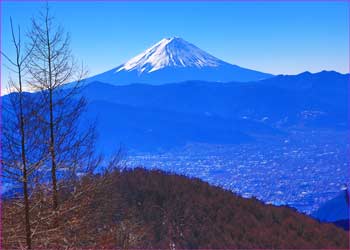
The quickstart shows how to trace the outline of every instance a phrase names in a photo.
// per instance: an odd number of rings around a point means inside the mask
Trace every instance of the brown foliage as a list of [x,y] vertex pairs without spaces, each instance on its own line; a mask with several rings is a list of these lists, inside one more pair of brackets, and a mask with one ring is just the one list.
[[[99,249],[157,248],[166,249],[175,247],[184,249],[193,248],[238,248],[243,249],[264,248],[303,249],[348,248],[348,238],[346,232],[330,224],[322,224],[287,207],[278,207],[264,204],[256,199],[245,199],[232,193],[210,185],[198,179],[191,179],[180,176],[159,171],[149,171],[139,168],[134,170],[114,171],[101,175],[92,175],[83,177],[72,189],[61,189],[60,193],[59,228],[50,228],[52,213],[50,209],[49,194],[44,192],[45,186],[41,191],[37,191],[34,200],[42,200],[41,205],[32,210],[32,215],[36,222],[41,218],[41,224],[34,225],[33,245],[37,247],[70,249],[88,247]],[[17,217],[14,200],[4,202],[4,246],[8,248],[19,248],[24,232],[21,225],[20,209]]]

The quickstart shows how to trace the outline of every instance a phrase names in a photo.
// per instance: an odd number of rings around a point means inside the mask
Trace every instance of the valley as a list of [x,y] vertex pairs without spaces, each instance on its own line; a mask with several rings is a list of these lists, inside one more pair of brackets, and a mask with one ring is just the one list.
[[276,205],[287,205],[295,208],[301,212],[309,214],[325,202],[335,197],[340,192],[341,188],[349,179],[348,164],[349,160],[348,155],[350,146],[345,132],[339,133],[327,131],[300,131],[294,130],[289,137],[261,138],[258,142],[235,145],[223,145],[199,144],[193,143],[169,152],[157,153],[137,153],[131,151],[127,158],[130,167],[140,165],[150,169],[159,169],[201,179],[213,184],[235,192],[245,197],[256,197],[264,202]]

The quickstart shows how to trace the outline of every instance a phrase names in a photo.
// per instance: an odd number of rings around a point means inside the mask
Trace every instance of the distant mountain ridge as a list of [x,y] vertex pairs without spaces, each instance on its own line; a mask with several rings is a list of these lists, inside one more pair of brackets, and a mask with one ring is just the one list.
[[281,75],[266,80],[244,83],[224,83],[200,81],[189,81],[158,86],[143,84],[134,84],[126,86],[115,86],[98,82],[92,83],[86,87],[83,94],[87,97],[90,103],[89,116],[93,117],[98,116],[101,142],[107,148],[120,143],[134,149],[151,150],[161,148],[170,148],[192,142],[235,144],[254,140],[257,135],[278,135],[292,127],[316,129],[325,128],[335,130],[348,130],[348,84],[349,76],[329,71],[312,74],[307,72],[294,76],[287,76]]
[[181,38],[177,37],[163,39],[140,54],[131,59],[125,63],[115,68],[87,79],[86,80],[88,83],[96,81],[117,85],[125,85],[133,83],[142,83],[159,85],[160,84],[192,80],[213,81],[221,82],[236,81],[244,82],[265,79],[273,76],[273,75],[253,70],[243,68],[223,61],[213,56]]

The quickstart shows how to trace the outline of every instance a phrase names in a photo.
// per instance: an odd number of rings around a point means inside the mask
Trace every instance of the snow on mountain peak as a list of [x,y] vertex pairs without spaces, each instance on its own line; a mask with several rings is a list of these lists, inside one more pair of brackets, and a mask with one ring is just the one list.
[[194,67],[198,68],[209,67],[217,67],[226,63],[209,54],[181,38],[177,37],[172,37],[170,38],[164,38],[157,43],[140,54],[131,59],[116,69],[116,72],[125,71],[131,71],[135,70],[139,73],[150,73],[166,67]]
[[119,66],[89,78],[87,82],[96,81],[118,85],[123,85],[135,83],[154,84],[158,85],[162,84],[195,80],[219,82],[240,81],[240,82],[255,81],[272,77],[272,75],[265,73],[240,67],[240,66],[225,62],[211,55],[192,44],[179,37],[172,37],[170,38],[164,38],[140,54]]

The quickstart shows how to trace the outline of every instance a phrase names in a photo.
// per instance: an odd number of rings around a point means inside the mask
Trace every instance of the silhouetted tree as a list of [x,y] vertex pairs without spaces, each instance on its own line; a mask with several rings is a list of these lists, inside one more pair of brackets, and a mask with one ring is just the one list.
[[[30,212],[30,193],[33,188],[33,177],[38,175],[38,169],[42,166],[45,156],[45,149],[41,146],[43,142],[41,126],[40,122],[36,119],[35,114],[40,108],[30,94],[24,92],[24,85],[27,78],[28,68],[28,59],[31,55],[36,40],[29,48],[25,48],[21,39],[21,31],[19,26],[17,36],[16,36],[11,18],[10,23],[12,38],[12,43],[15,49],[15,57],[12,59],[2,52],[8,63],[9,70],[15,74],[15,78],[10,78],[7,87],[9,92],[11,93],[3,104],[3,117],[2,152],[3,178],[13,185],[11,188],[16,191],[16,185],[20,184],[22,186],[21,191],[17,195],[23,196],[23,200],[16,200],[23,208],[26,248],[31,250],[32,246],[32,236]],[[18,211],[14,208],[13,212]],[[21,228],[22,224],[17,225]]]
[[[78,65],[70,50],[70,38],[61,26],[56,24],[48,5],[41,11],[37,18],[32,18],[32,26],[29,36],[33,50],[29,57],[28,68],[31,77],[29,83],[32,89],[35,90],[42,106],[41,112],[36,114],[44,128],[45,145],[49,154],[49,159],[46,163],[50,168],[52,210],[53,214],[51,225],[53,229],[63,226],[59,219],[60,214],[74,210],[66,205],[82,198],[82,193],[75,193],[74,183],[78,181],[79,177],[93,172],[100,159],[95,153],[95,147],[96,133],[95,124],[82,118],[82,114],[86,111],[87,104],[85,99],[81,93],[82,81],[86,74],[84,67]],[[66,190],[70,189],[66,196],[60,200],[59,188]],[[60,236],[56,233],[52,233],[57,243]],[[80,208],[75,206],[75,210]]]

